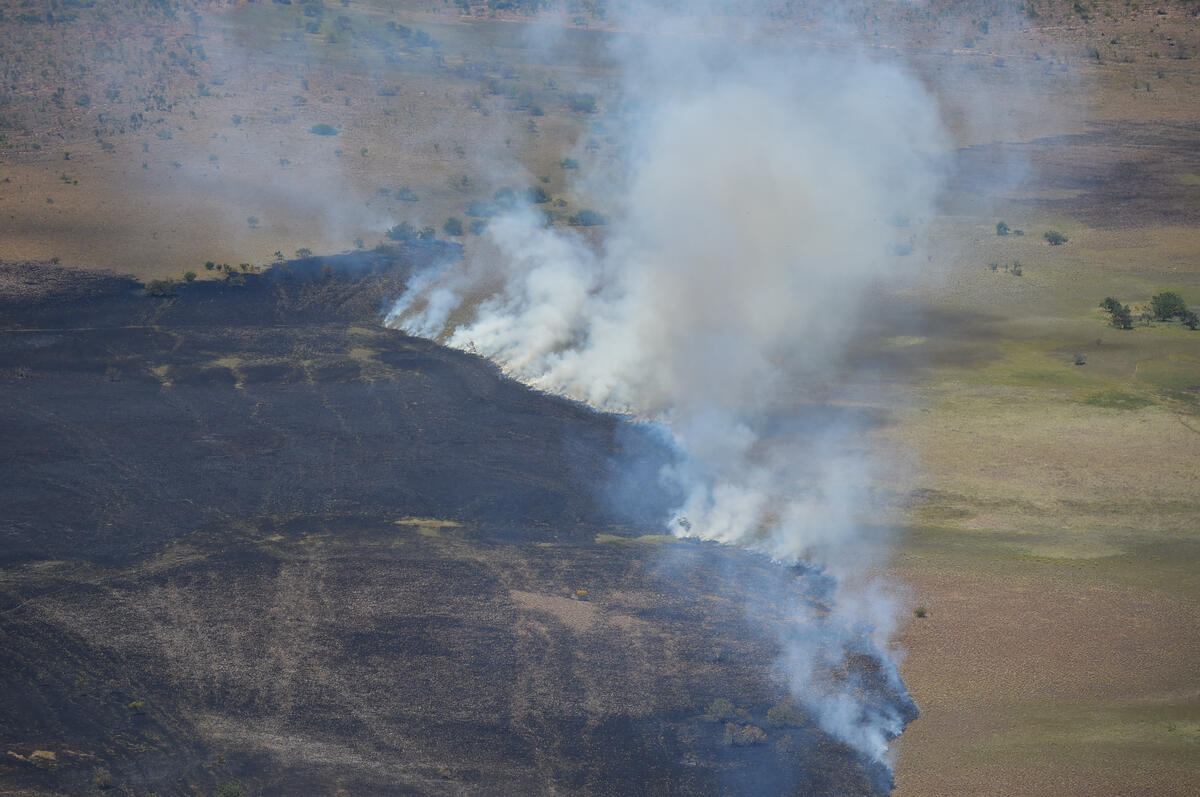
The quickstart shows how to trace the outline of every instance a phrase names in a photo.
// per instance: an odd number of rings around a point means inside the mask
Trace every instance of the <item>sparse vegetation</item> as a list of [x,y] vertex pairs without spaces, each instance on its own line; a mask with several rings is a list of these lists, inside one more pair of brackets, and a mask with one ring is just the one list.
[[233,780],[224,783],[213,793],[213,797],[245,797],[245,789],[239,781]]
[[569,109],[575,112],[591,114],[595,112],[597,108],[596,96],[590,93],[576,92],[567,95],[567,102]]
[[174,296],[176,284],[174,280],[170,279],[155,279],[146,283],[143,293],[147,296],[158,297],[167,297]]
[[775,728],[786,727],[802,727],[805,723],[805,715],[791,703],[782,703],[768,708],[767,717],[768,725]]
[[569,224],[572,226],[599,226],[606,225],[608,221],[607,217],[597,211],[589,209],[582,209],[578,213],[574,214],[569,217]]
[[101,766],[94,769],[91,780],[91,784],[96,788],[102,790],[106,790],[112,788],[113,784],[113,778],[110,771],[106,768]]
[[732,722],[725,725],[724,744],[735,746],[747,746],[765,743],[767,736],[762,729],[752,725],[740,725]]
[[725,698],[716,698],[709,705],[705,716],[711,721],[720,721],[729,719],[736,716],[736,709],[732,702]]
[[392,241],[401,242],[407,242],[413,240],[417,235],[417,231],[411,223],[407,222],[401,222],[386,230],[385,237]]

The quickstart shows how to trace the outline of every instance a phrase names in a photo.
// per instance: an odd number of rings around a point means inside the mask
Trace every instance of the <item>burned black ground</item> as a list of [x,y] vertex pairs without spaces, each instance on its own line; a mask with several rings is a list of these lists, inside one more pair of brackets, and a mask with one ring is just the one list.
[[[86,793],[108,782],[137,794],[197,794],[235,780],[249,793],[528,794],[868,794],[888,788],[888,776],[812,726],[772,728],[765,712],[787,698],[776,672],[777,636],[744,618],[744,600],[785,610],[813,584],[804,574],[728,548],[651,538],[669,501],[649,477],[669,456],[650,430],[526,389],[482,359],[380,327],[379,313],[417,264],[458,255],[452,247],[436,245],[292,262],[233,285],[211,281],[179,286],[172,297],[147,297],[133,279],[25,263],[0,268],[0,421],[6,477],[0,481],[0,666],[7,686],[0,695],[0,780],[7,794]],[[745,710],[733,723],[764,728],[762,744],[729,745],[725,723],[704,716],[716,697]],[[861,660],[862,675],[880,700],[906,702],[883,687],[872,660]]]

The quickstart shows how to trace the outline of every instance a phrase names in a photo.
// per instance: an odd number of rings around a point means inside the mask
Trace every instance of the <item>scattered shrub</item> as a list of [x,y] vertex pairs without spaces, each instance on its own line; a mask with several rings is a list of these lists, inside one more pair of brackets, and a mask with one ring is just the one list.
[[197,277],[196,272],[189,270],[185,272],[184,277],[184,282],[190,283],[194,282]]
[[602,226],[608,223],[607,217],[597,211],[589,209],[582,209],[577,213],[569,217],[569,224],[573,226]]
[[799,727],[803,725],[805,721],[804,715],[796,708],[792,705],[787,703],[782,703],[768,709],[767,716],[768,724],[773,727]]
[[738,725],[734,723],[727,723],[725,727],[725,734],[724,741],[726,745],[739,746],[749,746],[765,742],[767,737],[763,730],[753,725]]
[[505,186],[497,190],[493,196],[494,203],[502,209],[510,209],[516,205],[517,199],[516,192],[510,187]]
[[167,297],[175,295],[175,281],[171,279],[156,279],[146,283],[144,290],[144,295],[158,297]]
[[214,793],[214,797],[244,797],[245,791],[240,782],[236,781],[228,781],[220,786]]
[[310,133],[323,136],[333,136],[338,134],[337,129],[325,123],[320,123],[313,125],[310,129]]
[[1064,234],[1055,230],[1049,230],[1044,233],[1044,237],[1051,246],[1059,246],[1069,241],[1068,237]]
[[385,232],[385,236],[390,240],[400,242],[406,242],[412,240],[417,234],[417,230],[409,222],[402,222],[395,225]]
[[716,698],[709,705],[706,715],[707,718],[713,721],[717,721],[729,719],[736,716],[736,710],[732,702],[724,698]]
[[996,224],[996,234],[999,236],[1006,236],[1010,233],[1010,228],[1008,224],[1002,220]]
[[919,606],[915,608],[913,613],[916,618],[922,619],[928,617],[928,611],[926,607],[922,606]]
[[581,113],[593,113],[596,109],[596,100],[595,96],[589,93],[576,92],[567,95],[567,103],[570,110]]
[[97,767],[93,772],[91,782],[94,787],[101,790],[106,790],[111,788],[113,784],[113,779],[111,773],[107,768],[101,767]]

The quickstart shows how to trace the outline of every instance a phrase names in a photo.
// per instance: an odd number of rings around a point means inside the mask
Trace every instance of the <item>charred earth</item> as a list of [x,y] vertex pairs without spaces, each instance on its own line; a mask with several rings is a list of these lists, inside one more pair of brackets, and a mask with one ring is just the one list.
[[[826,736],[801,712],[787,709],[775,633],[743,615],[747,592],[761,605],[819,591],[804,573],[731,548],[673,540],[656,533],[670,497],[655,492],[653,473],[670,456],[649,431],[508,381],[487,361],[379,326],[380,309],[400,292],[412,268],[459,252],[437,243],[284,263],[265,272],[175,286],[156,298],[131,278],[23,262],[0,265],[0,426],[5,464],[0,525],[0,783],[9,794],[87,793],[116,787],[132,794],[875,794],[890,789],[890,773]],[[906,697],[888,690],[869,656],[855,664],[873,699],[913,711]]]

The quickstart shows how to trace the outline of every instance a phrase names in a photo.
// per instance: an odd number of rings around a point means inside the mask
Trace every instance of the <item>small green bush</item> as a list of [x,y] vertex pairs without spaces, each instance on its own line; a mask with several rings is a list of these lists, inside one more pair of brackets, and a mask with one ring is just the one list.
[[1055,230],[1049,230],[1044,233],[1044,237],[1051,246],[1059,246],[1069,241],[1068,237],[1064,234]]
[[406,222],[402,222],[395,225],[388,230],[384,235],[390,240],[400,242],[406,242],[411,240],[416,237],[417,231],[412,224]]
[[214,793],[214,797],[244,797],[245,791],[240,782],[236,781],[228,781],[220,786]]
[[156,279],[146,283],[144,290],[144,295],[158,297],[167,297],[175,295],[175,281],[170,279]]
[[582,209],[577,213],[569,217],[569,224],[573,226],[599,226],[606,225],[608,221],[607,217],[597,211],[589,209]]
[[732,702],[725,698],[716,698],[709,705],[706,715],[710,720],[717,721],[729,719],[737,715],[736,709]]
[[1010,231],[1010,227],[1002,220],[996,224],[996,234],[999,236],[1007,236]]

